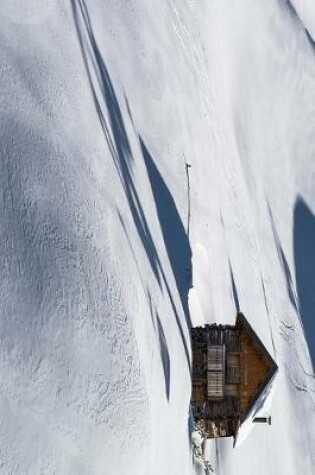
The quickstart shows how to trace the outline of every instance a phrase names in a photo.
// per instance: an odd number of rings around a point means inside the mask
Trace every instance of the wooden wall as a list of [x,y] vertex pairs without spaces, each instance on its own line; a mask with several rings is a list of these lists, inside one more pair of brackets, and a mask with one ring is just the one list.
[[269,364],[267,360],[259,351],[255,346],[246,332],[243,329],[240,334],[240,382],[239,386],[240,406],[241,414],[245,411],[255,395],[260,386],[266,379],[269,369]]
[[[206,431],[213,437],[235,434],[242,416],[246,411],[259,390],[266,380],[270,369],[270,362],[260,348],[256,347],[255,339],[251,338],[251,332],[243,326],[205,325],[207,326],[193,329],[191,334],[192,340],[193,365],[192,372],[192,392],[191,405],[196,422],[202,423]],[[224,372],[222,371],[224,382],[222,396],[214,398],[211,392],[209,398],[209,382],[208,373],[220,369],[215,367],[214,362],[209,358],[208,345],[214,346],[219,345],[224,346]]]

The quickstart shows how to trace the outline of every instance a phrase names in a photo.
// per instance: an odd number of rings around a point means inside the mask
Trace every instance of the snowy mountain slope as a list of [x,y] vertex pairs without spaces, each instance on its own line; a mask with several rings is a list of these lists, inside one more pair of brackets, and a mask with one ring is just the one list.
[[[279,365],[279,373],[270,410],[274,421],[271,428],[254,427],[249,437],[232,452],[230,441],[219,441],[218,446],[219,458],[217,462],[222,473],[312,473],[314,465],[314,375],[301,324],[301,317],[312,350],[314,339],[314,326],[311,322],[314,287],[314,253],[312,241],[312,208],[314,211],[314,108],[314,52],[303,29],[286,5],[280,2],[242,2],[236,6],[228,2],[213,2],[209,29],[211,48],[209,65],[215,72],[216,80],[214,84],[219,126],[213,148],[213,160],[218,166],[211,168],[216,186],[205,188],[200,200],[203,217],[206,199],[211,220],[211,238],[203,232],[200,220],[196,217],[194,240],[192,244],[194,269],[202,272],[200,279],[194,277],[195,287],[194,303],[201,310],[204,320],[212,319],[224,322],[229,314],[233,320],[233,307],[241,307]],[[205,255],[210,265],[207,280],[211,293],[203,288]],[[202,176],[198,177],[198,191],[202,185]],[[210,220],[202,226],[210,227]],[[309,420],[310,425],[300,422]]]
[[294,0],[290,1],[288,0],[287,3],[288,7],[292,9],[292,13],[297,16],[297,17],[301,22],[301,24],[305,30],[307,36],[312,45],[314,43],[315,31],[315,14],[314,5],[311,0]]
[[254,427],[233,451],[230,440],[210,444],[209,450],[217,473],[311,474],[314,466],[314,373],[303,333],[312,342],[313,236],[315,203],[314,186],[314,52],[300,20],[285,1],[143,1],[119,2],[46,0],[41,8],[36,1],[5,0],[0,4],[1,22],[1,242],[0,413],[0,474],[193,474],[189,436],[190,360],[189,327],[204,321],[233,322],[237,308],[241,308],[280,367],[270,407],[274,422],[270,428]]
[[[1,126],[2,160],[2,264],[1,394],[3,409],[1,433],[1,473],[141,473],[188,472],[191,461],[188,436],[188,410],[190,394],[188,328],[182,303],[187,313],[187,294],[180,296],[176,288],[184,285],[172,273],[172,263],[164,242],[150,179],[163,181],[146,142],[159,124],[162,138],[174,128],[175,105],[168,124],[161,116],[141,133],[141,124],[132,123],[133,102],[127,103],[127,97],[140,95],[147,89],[147,101],[157,101],[164,88],[155,63],[143,61],[143,70],[122,87],[122,80],[114,87],[115,72],[110,74],[104,57],[112,58],[105,47],[101,53],[99,44],[108,45],[103,36],[96,37],[97,26],[115,44],[109,25],[112,21],[114,34],[125,34],[132,51],[135,47],[129,39],[137,25],[134,17],[128,32],[133,6],[123,15],[114,10],[124,5],[90,8],[82,2],[74,2],[66,8],[60,3],[45,21],[31,26],[14,22],[1,7],[6,20],[2,29],[2,82],[3,102]],[[179,153],[174,168],[186,202],[186,178],[183,157]],[[173,224],[176,235],[185,236],[176,206],[165,184],[165,195],[177,221]],[[153,115],[152,108],[144,99],[139,103],[137,115],[145,122]],[[120,67],[125,66],[117,45],[113,56]],[[136,12],[141,22],[146,21],[143,12]],[[189,260],[189,245],[186,237],[186,253]],[[140,53],[148,49],[149,39]],[[180,374],[180,384],[176,381],[175,374]],[[116,77],[123,73],[116,67]]]

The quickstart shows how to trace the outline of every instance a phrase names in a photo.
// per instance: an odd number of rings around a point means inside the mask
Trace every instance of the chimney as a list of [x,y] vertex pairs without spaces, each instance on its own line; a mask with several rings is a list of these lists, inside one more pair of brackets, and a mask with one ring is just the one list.
[[271,425],[271,416],[267,417],[255,417],[253,420],[254,423],[269,423],[267,424]]

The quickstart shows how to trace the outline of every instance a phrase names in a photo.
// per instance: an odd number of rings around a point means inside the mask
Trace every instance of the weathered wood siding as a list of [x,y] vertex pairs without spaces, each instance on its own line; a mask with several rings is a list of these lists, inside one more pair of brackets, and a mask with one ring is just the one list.
[[263,389],[270,381],[277,368],[275,363],[243,315],[238,313],[236,326],[210,325],[191,329],[193,362],[192,369],[192,392],[191,405],[195,421],[203,427],[211,438],[235,434],[239,426],[247,416],[252,406],[262,393]]
[[[231,417],[237,417],[239,414],[238,391],[239,375],[239,338],[238,331],[234,327],[226,326],[206,325],[206,328],[196,328],[192,330],[192,346],[193,362],[192,395],[191,402],[194,415],[196,420],[205,419],[221,419]],[[213,382],[211,376],[212,371],[221,371],[224,385],[222,393],[214,394],[213,390],[209,389]],[[214,354],[218,347],[224,348],[223,353],[224,358],[221,362],[219,357],[215,359]],[[209,353],[210,347],[214,347],[214,351]]]
[[240,331],[240,382],[239,386],[240,406],[241,414],[245,411],[254,397],[259,387],[265,380],[269,370],[269,366],[267,360],[255,346],[249,336],[245,331]]

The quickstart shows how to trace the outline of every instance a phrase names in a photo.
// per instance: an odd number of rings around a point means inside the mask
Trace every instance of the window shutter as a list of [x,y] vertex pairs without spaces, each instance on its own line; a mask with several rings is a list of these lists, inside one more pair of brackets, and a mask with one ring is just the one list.
[[207,360],[207,394],[209,399],[222,399],[224,396],[225,358],[225,345],[208,345]]
[[208,371],[218,371],[222,372],[223,370],[223,363],[224,365],[223,358],[223,345],[221,346],[210,346],[209,344],[208,351]]
[[212,398],[219,399],[223,398],[224,393],[223,392],[223,373],[221,372],[217,372],[209,371],[208,374],[208,398]]

